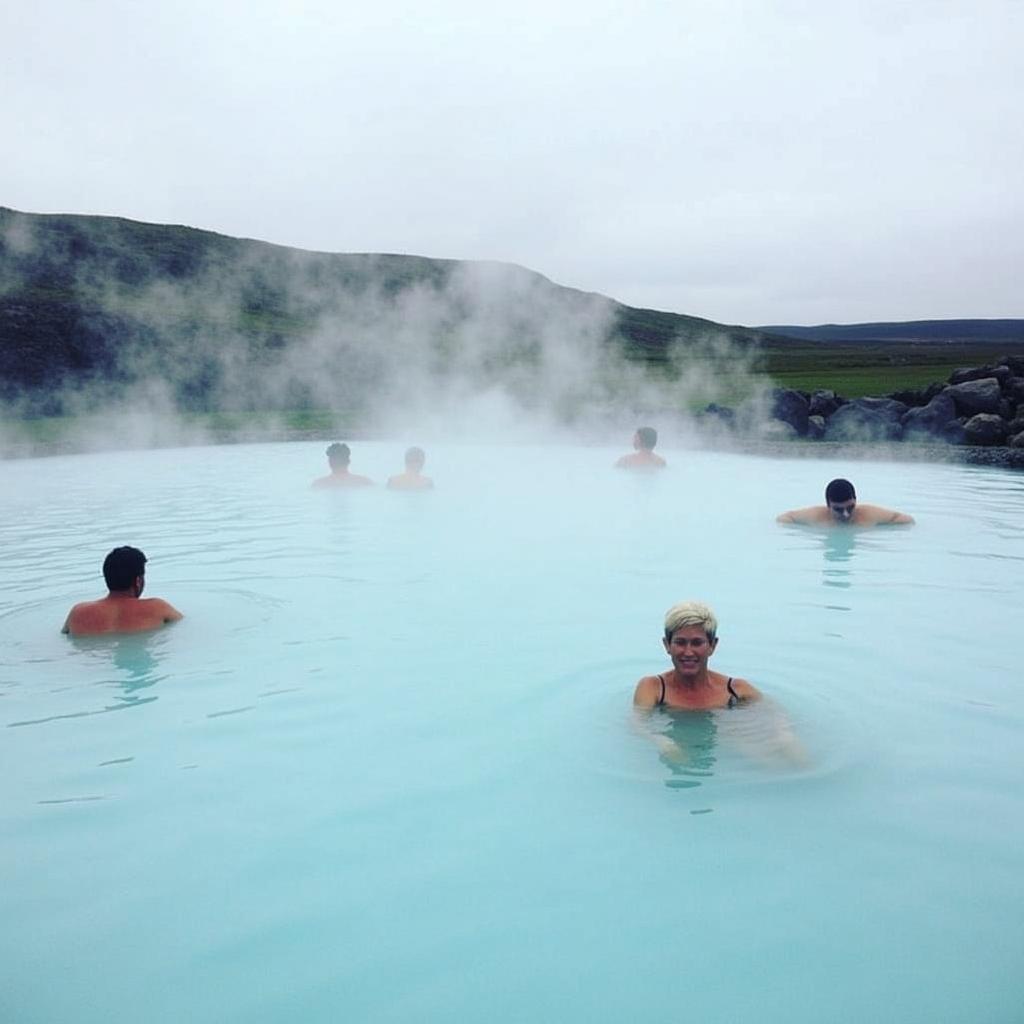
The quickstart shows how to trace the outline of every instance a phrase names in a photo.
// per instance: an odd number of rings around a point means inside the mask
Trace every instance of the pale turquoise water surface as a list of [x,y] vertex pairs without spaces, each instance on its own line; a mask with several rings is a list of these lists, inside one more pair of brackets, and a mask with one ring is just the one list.
[[[5,1023],[518,1021],[1017,1022],[1024,1012],[1024,718],[1019,646],[1024,627],[1024,476],[962,467],[782,460],[669,450],[670,470],[654,478],[611,472],[609,448],[440,446],[428,452],[433,494],[309,492],[308,481],[323,471],[322,444],[286,444],[67,457],[3,463],[0,605],[0,1019]],[[722,621],[714,667],[750,678],[786,708],[813,761],[805,770],[757,755],[758,710],[669,723],[696,753],[687,768],[671,768],[632,721],[629,702],[636,677],[665,665],[658,638],[664,608],[690,595],[711,601]],[[103,591],[98,567],[107,549],[128,542],[149,554],[148,589],[186,612],[183,622],[149,636],[72,641],[57,632],[70,604]],[[832,475],[851,475],[863,498],[907,510],[919,519],[911,530],[829,535],[775,526],[775,512],[815,501]],[[402,444],[355,444],[353,469],[379,479],[399,470]]]

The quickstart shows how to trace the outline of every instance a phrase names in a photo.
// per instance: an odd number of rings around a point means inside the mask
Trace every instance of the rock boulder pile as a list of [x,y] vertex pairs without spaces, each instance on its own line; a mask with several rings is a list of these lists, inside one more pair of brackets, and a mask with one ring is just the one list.
[[734,410],[715,405],[708,406],[700,416],[708,421],[773,440],[792,438],[848,442],[922,441],[972,446],[1004,446],[1024,450],[1024,355],[1010,355],[991,365],[956,370],[945,383],[936,383],[922,389],[896,392],[885,396],[848,399],[823,389],[811,393],[789,389],[773,389],[768,395],[766,408],[749,406]]

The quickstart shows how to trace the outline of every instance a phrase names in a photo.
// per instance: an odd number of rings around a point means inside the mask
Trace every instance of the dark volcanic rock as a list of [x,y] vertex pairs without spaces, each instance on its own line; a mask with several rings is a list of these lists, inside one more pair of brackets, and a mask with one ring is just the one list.
[[1022,431],[1010,437],[1007,443],[1010,447],[1017,448],[1024,448],[1024,431]]
[[969,415],[977,413],[994,413],[998,411],[1001,394],[999,382],[994,376],[981,379],[976,379],[950,386],[946,391],[956,404],[959,413]]
[[800,392],[789,389],[773,389],[771,395],[770,416],[774,419],[784,422],[792,426],[798,435],[806,434],[809,412],[809,402]]
[[954,371],[949,378],[949,384],[954,385],[986,378],[995,378],[1001,382],[1013,375],[1010,367],[999,365],[1001,366],[987,366],[975,368],[964,368]]
[[907,411],[907,404],[894,399],[882,397],[864,397],[856,400],[856,404],[866,410],[879,413],[889,418],[898,419]]
[[810,396],[809,411],[810,416],[815,416],[827,419],[844,403],[832,390],[815,390]]
[[843,406],[832,415],[826,424],[825,439],[832,441],[881,441],[896,440],[901,437],[902,429],[899,419],[900,412],[907,408],[900,403],[885,399],[858,399]]
[[924,407],[911,409],[903,415],[901,421],[906,439],[926,439],[934,437],[944,437],[943,432],[947,425],[956,420],[956,408],[952,397],[945,393],[939,393]]
[[939,437],[952,445],[965,445],[965,433],[963,425],[958,420],[951,420],[940,430]]
[[818,440],[824,437],[826,422],[824,416],[818,415],[810,415],[808,421],[807,438],[814,440]]
[[1024,378],[1016,377],[1004,383],[1002,390],[1004,396],[1013,400],[1019,404],[1024,403]]
[[1024,377],[1024,355],[1010,355],[1000,360],[999,365],[1007,366],[1015,376]]
[[970,418],[963,426],[966,444],[987,446],[1001,444],[1007,437],[1007,425],[999,416],[987,413],[980,413]]
[[800,434],[795,426],[789,422],[776,418],[772,418],[761,424],[758,432],[762,440],[775,441],[792,440],[798,438]]
[[734,410],[728,407],[719,405],[716,403],[710,403],[706,407],[699,415],[702,420],[716,420],[724,426],[733,427],[735,420],[735,414]]

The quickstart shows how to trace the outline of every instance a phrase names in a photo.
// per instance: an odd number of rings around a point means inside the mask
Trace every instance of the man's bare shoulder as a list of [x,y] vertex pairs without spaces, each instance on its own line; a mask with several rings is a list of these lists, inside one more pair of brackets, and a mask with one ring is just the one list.
[[141,598],[138,603],[147,605],[146,613],[149,618],[158,618],[164,623],[174,622],[184,618],[183,614],[166,600],[159,598]]
[[884,507],[868,504],[857,504],[857,522],[864,525],[913,525],[915,521],[912,516]]
[[75,604],[67,615],[61,631],[66,634],[78,634],[89,631],[99,621],[99,615],[95,609],[102,601],[83,601]]
[[813,524],[827,523],[831,521],[831,516],[826,506],[813,506],[787,511],[777,516],[776,521],[780,523]]
[[659,469],[664,468],[668,465],[663,458],[653,453],[631,453],[620,457],[614,464],[614,468],[635,469]]

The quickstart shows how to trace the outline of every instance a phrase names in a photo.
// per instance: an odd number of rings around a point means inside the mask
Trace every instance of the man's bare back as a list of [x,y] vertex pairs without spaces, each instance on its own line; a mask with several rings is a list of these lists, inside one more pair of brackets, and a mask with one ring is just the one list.
[[648,451],[642,450],[619,457],[615,464],[615,468],[640,469],[659,469],[666,467],[666,461],[655,453]]
[[165,600],[158,598],[138,598],[128,595],[109,595],[98,600],[82,602],[73,607],[67,617],[62,632],[77,636],[111,633],[125,633],[146,631],[183,618],[182,614]]

